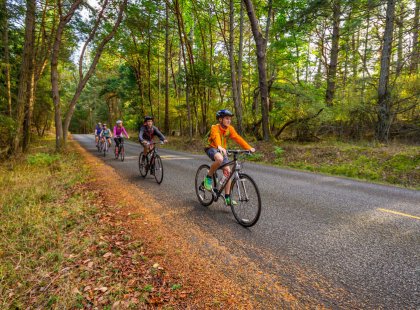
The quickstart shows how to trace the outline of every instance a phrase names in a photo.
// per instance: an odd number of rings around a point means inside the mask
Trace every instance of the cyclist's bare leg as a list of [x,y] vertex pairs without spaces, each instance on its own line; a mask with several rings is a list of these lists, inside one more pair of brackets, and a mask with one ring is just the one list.
[[144,147],[143,152],[144,155],[146,156],[149,150],[149,145],[148,144],[144,144],[143,147]]
[[96,145],[98,144],[99,140],[99,136],[95,135],[95,139]]
[[109,138],[107,138],[109,148],[110,146],[111,148],[111,139]]
[[[230,195],[231,185],[232,179],[229,179],[229,180],[226,185],[225,188],[225,194]],[[228,166],[223,168],[225,174],[226,173],[229,177],[231,172],[230,166],[229,168]]]
[[214,156],[214,163],[212,164],[208,173],[209,176],[213,176],[214,172],[219,168],[223,161],[223,155],[220,153],[216,153]]

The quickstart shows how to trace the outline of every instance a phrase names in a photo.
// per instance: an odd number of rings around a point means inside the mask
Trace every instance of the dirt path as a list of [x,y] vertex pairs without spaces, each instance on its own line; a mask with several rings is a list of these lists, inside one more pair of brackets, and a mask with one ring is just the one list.
[[[251,264],[231,255],[228,250],[218,243],[216,239],[200,231],[193,223],[180,227],[176,224],[176,215],[163,209],[156,199],[133,184],[126,181],[113,169],[77,145],[76,147],[92,170],[95,179],[89,181],[88,189],[98,193],[104,212],[102,219],[115,228],[115,236],[108,236],[107,241],[113,242],[120,248],[125,239],[120,236],[127,233],[136,241],[143,242],[139,253],[125,251],[127,255],[139,255],[146,258],[145,263],[152,272],[154,294],[150,295],[145,305],[162,307],[166,305],[179,308],[225,308],[238,309],[287,307],[288,308],[299,308],[297,301],[282,287]],[[152,277],[147,273],[138,273],[144,277]],[[191,235],[195,241],[191,244]],[[137,272],[131,268],[132,274]],[[105,183],[107,190],[103,190]]]

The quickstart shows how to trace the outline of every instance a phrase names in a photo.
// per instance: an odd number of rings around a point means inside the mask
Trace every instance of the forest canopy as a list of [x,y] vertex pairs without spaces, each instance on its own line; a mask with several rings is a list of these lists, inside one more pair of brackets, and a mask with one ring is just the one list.
[[60,150],[66,142],[68,132],[90,133],[98,121],[112,123],[121,118],[128,129],[137,130],[145,115],[154,115],[157,125],[167,134],[179,134],[191,138],[207,133],[218,109],[229,108],[235,113],[234,123],[239,132],[263,140],[281,139],[316,140],[325,135],[354,140],[367,139],[388,142],[391,138],[419,143],[420,135],[419,78],[419,0],[361,0],[357,1],[335,0],[268,0],[264,1],[238,0],[213,1],[203,0],[105,0],[99,1],[1,0],[0,23],[1,37],[0,42],[1,76],[0,91],[1,153],[15,153],[27,149],[32,135],[43,135],[51,129],[56,133],[56,148]]

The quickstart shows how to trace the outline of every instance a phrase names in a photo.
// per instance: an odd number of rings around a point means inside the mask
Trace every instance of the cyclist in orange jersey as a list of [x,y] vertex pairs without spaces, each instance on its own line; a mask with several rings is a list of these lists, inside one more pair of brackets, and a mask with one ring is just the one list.
[[[227,155],[226,146],[227,148],[227,139],[232,139],[243,148],[252,152],[255,152],[255,148],[251,146],[239,135],[231,124],[232,118],[235,115],[230,111],[226,109],[223,109],[216,112],[216,119],[218,120],[218,124],[212,125],[208,141],[208,145],[205,149],[206,154],[215,162],[212,164],[208,173],[204,180],[204,187],[208,190],[212,190],[212,178],[214,173],[221,165],[226,163],[229,161]],[[231,180],[225,185],[225,201],[226,205],[235,205],[235,201],[231,201],[230,194]],[[223,173],[227,178],[230,174],[230,166],[223,167]]]

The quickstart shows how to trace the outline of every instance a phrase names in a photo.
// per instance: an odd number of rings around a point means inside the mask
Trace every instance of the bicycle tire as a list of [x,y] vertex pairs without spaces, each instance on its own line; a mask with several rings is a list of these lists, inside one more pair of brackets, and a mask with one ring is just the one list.
[[164,173],[163,172],[163,166],[162,161],[159,155],[156,154],[155,157],[153,165],[153,171],[155,179],[158,184],[161,184],[163,180]]
[[206,207],[210,205],[211,205],[214,200],[214,198],[213,193],[209,191],[204,188],[204,177],[207,175],[210,168],[209,166],[204,164],[200,166],[197,170],[195,180],[195,189],[197,197],[201,205],[206,206]]
[[239,224],[245,227],[250,227],[256,224],[259,219],[261,212],[261,198],[259,190],[255,182],[249,175],[245,174],[239,174],[239,179],[234,179],[231,186],[231,191],[230,193],[232,201],[236,201],[238,205],[231,205],[231,209],[235,218]]
[[148,172],[147,165],[147,156],[146,156],[142,153],[140,153],[138,162],[140,175],[144,178],[145,178]]
[[119,155],[122,162],[123,162],[125,158],[125,154],[124,145],[121,145]]
[[105,141],[103,149],[103,156],[106,157],[106,153],[108,149],[108,143],[109,142]]

